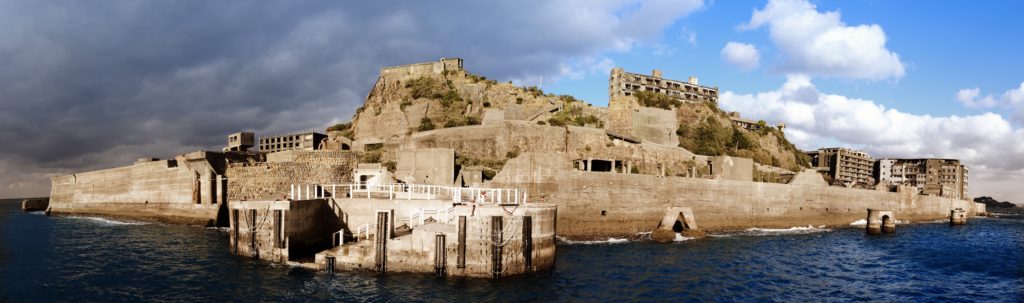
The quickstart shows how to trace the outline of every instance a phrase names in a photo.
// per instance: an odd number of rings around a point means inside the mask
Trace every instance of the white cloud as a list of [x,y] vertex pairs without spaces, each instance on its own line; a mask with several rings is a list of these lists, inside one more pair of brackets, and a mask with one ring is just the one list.
[[757,49],[753,45],[744,43],[734,42],[728,42],[721,51],[721,57],[728,63],[740,69],[747,71],[757,67],[760,63],[760,55]]
[[[803,149],[809,150],[838,142],[842,145],[863,149],[876,157],[941,157],[962,159],[971,169],[972,178],[995,179],[995,173],[1005,173],[1024,174],[1024,129],[1016,128],[1000,115],[992,113],[966,116],[946,116],[916,115],[885,107],[873,101],[819,92],[806,75],[790,75],[786,83],[776,90],[754,94],[739,94],[729,91],[722,94],[720,104],[724,109],[741,111],[744,116],[774,122],[783,122],[787,124],[786,136]],[[994,185],[978,186],[985,192],[972,191],[973,196],[998,191],[1024,197],[1024,188],[999,187]]]
[[695,47],[697,46],[697,33],[694,31],[686,27],[683,27],[681,31],[682,38],[686,39],[686,42],[692,46]]
[[998,98],[990,94],[982,95],[978,87],[962,89],[955,94],[955,99],[965,106],[973,108],[985,108],[1002,107],[1010,110],[1015,121],[1024,125],[1024,82],[1022,82],[1019,87],[1005,91]]
[[602,57],[598,58],[592,57],[585,57],[583,58],[569,61],[561,64],[560,67],[560,76],[561,76],[577,80],[582,78],[587,75],[608,75],[610,71],[615,65],[614,61],[607,57]]
[[780,68],[787,72],[808,74],[814,76],[838,77],[874,80],[897,79],[905,75],[905,68],[898,55],[886,48],[886,35],[878,24],[849,26],[842,22],[840,12],[817,12],[816,6],[804,0],[771,0],[763,9],[755,11],[748,23],[740,26],[740,30],[746,30],[767,27],[772,41],[784,55],[785,59]]
[[981,96],[981,92],[978,87],[961,89],[956,93],[955,98],[964,105],[968,107],[978,107],[987,108],[999,106],[1012,107],[1024,104],[1024,82],[1022,82],[1019,87],[1006,91],[997,98],[991,94]]

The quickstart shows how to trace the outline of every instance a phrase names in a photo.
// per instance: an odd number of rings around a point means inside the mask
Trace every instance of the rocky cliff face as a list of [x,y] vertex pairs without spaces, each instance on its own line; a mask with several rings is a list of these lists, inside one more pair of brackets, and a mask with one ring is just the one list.
[[352,124],[354,139],[366,142],[385,141],[401,138],[414,132],[441,128],[481,124],[487,118],[546,122],[562,109],[580,108],[578,115],[592,114],[589,106],[570,97],[546,94],[534,87],[520,87],[507,83],[502,83],[469,73],[461,69],[435,71],[383,72],[354,118]]

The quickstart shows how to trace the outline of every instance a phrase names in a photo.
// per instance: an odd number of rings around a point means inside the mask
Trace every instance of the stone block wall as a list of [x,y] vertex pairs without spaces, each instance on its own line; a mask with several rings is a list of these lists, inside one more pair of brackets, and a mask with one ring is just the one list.
[[357,156],[349,151],[288,151],[288,157],[283,157],[292,162],[234,163],[229,164],[225,174],[228,179],[227,193],[230,200],[279,199],[288,197],[292,184],[347,184],[352,183],[352,172],[358,162]]

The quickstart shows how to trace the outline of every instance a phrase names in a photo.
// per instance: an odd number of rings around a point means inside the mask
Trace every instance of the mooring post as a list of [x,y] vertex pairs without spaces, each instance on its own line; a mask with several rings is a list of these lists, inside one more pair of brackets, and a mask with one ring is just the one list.
[[387,242],[389,235],[389,220],[388,222],[389,212],[377,212],[377,232],[375,241],[376,245],[375,262],[377,272],[386,272],[387,255],[386,257],[387,249]]
[[440,277],[446,277],[446,247],[445,234],[441,233],[437,233],[435,239],[435,260],[434,268],[435,276]]
[[532,239],[532,216],[523,216],[523,225],[522,236],[523,246],[524,268],[525,266],[524,272],[532,272],[532,254],[533,250]]
[[458,231],[457,262],[457,268],[465,268],[466,260],[466,220],[467,220],[466,216],[459,216]]
[[492,216],[491,229],[492,255],[492,278],[496,279],[501,277],[502,272],[503,234],[502,236],[503,222],[503,216]]
[[326,269],[327,273],[334,273],[335,271],[336,257],[334,256],[327,256],[326,259]]

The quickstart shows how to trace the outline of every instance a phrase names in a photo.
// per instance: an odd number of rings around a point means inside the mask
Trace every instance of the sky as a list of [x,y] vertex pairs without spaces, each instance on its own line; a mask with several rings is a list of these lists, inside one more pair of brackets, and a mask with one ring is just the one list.
[[876,157],[940,157],[961,159],[970,169],[969,194],[1024,203],[1024,129],[1024,60],[1020,57],[1024,33],[1023,2],[913,1],[854,0],[825,2],[801,0],[724,1],[677,0],[517,1],[204,1],[112,1],[0,0],[0,198],[48,195],[51,176],[126,165],[141,157],[168,157],[200,149],[219,150],[230,133],[246,130],[263,134],[324,128],[350,119],[372,87],[380,67],[460,57],[469,72],[522,85],[539,85],[547,92],[572,95],[596,105],[607,105],[608,71],[616,66],[644,74],[659,68],[665,77],[683,80],[696,75],[702,85],[720,87],[720,106],[752,119],[787,123],[786,136],[803,150],[839,146],[864,150]]

